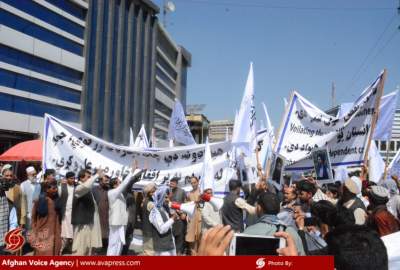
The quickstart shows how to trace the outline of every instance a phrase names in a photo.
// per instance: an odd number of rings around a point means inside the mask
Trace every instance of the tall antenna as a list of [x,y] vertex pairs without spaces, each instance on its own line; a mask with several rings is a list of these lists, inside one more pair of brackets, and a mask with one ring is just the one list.
[[331,95],[332,109],[335,105],[336,103],[336,99],[335,101],[336,97],[336,89],[335,82],[332,82]]

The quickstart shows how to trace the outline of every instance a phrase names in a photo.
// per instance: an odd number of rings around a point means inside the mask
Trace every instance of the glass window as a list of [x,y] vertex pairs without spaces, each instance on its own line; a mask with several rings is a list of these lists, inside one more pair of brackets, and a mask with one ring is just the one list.
[[396,151],[398,151],[400,148],[400,141],[397,141],[396,147]]
[[381,144],[380,150],[382,151],[386,151],[386,141],[381,141],[380,146]]
[[11,48],[0,44],[0,60],[10,64],[18,66],[38,72],[44,74],[64,80],[73,83],[81,85],[82,73],[78,71],[56,64],[51,62],[17,50]]
[[395,151],[395,141],[390,141],[390,151]]
[[155,109],[156,109],[163,113],[167,116],[170,116],[172,113],[172,109],[171,109],[159,101],[157,99],[155,102]]
[[66,101],[75,103],[80,104],[80,92],[78,91],[69,89],[65,87],[40,80],[31,78],[27,76],[15,73],[0,69],[0,85],[21,90],[54,98],[59,99]]
[[86,13],[86,9],[74,4],[73,2],[65,0],[47,0],[45,1],[49,2],[55,6],[56,6],[60,8],[70,14],[84,21],[85,21]]
[[173,46],[163,33],[160,30],[158,33],[158,45],[163,53],[166,55],[173,64],[176,64],[176,61],[178,53],[177,52]]
[[158,115],[159,114],[154,114],[154,124],[158,124],[158,125],[163,127],[168,128],[169,124],[169,120],[165,119],[165,118]]
[[166,84],[173,90],[175,89],[175,83],[166,75],[165,75],[164,71],[162,71],[158,66],[156,69],[156,75]]
[[163,93],[169,97],[174,100],[175,99],[175,95],[162,84],[157,80],[156,81],[156,88],[160,90]]
[[177,76],[177,73],[174,69],[161,55],[157,53],[157,56],[158,62],[163,68],[172,78],[176,80]]
[[1,23],[11,28],[43,41],[78,55],[83,56],[83,46],[73,41],[63,37],[55,33],[23,19],[3,10],[0,10],[0,23]]
[[46,112],[54,116],[62,119],[66,121],[75,122],[79,122],[79,111],[54,105],[32,100],[20,97],[0,93],[0,109],[3,110],[19,113],[43,117]]
[[35,17],[55,26],[78,37],[82,39],[84,38],[84,29],[83,27],[56,13],[30,0],[17,0],[19,1],[11,0],[1,0],[4,2],[18,9]]

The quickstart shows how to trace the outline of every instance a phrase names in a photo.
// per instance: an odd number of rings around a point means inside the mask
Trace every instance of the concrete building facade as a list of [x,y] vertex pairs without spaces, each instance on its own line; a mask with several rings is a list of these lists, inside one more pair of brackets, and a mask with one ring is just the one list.
[[11,0],[0,0],[0,153],[18,142],[38,137],[43,131],[43,115],[48,113],[79,126],[81,107],[82,82],[85,66],[84,56],[86,17],[89,4],[81,0],[58,1],[54,0],[23,0],[19,1]]

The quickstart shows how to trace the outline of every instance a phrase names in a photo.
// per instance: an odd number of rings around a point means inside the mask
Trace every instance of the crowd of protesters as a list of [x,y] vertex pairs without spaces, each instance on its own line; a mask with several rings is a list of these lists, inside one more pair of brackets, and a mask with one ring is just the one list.
[[[277,251],[282,255],[334,255],[336,269],[388,269],[387,249],[380,238],[400,231],[400,198],[399,191],[400,181],[394,176],[377,183],[368,181],[368,171],[366,167],[338,182],[321,185],[315,178],[302,176],[279,188],[271,183],[260,170],[256,184],[248,185],[237,179],[231,179],[227,185],[229,190],[223,199],[223,203],[218,207],[209,201],[213,196],[213,189],[200,190],[200,181],[196,176],[190,179],[191,188],[188,192],[179,187],[180,178],[171,178],[168,185],[160,186],[150,183],[138,191],[132,188],[144,171],[134,164],[129,174],[122,179],[112,177],[99,169],[94,172],[82,169],[77,175],[70,171],[61,179],[56,179],[56,171],[48,168],[38,177],[36,167],[26,167],[27,179],[20,181],[14,177],[12,165],[5,164],[1,166],[0,195],[0,250],[3,255],[8,253],[3,237],[7,232],[18,227],[23,228],[27,241],[25,249],[32,250],[34,255],[131,255],[130,245],[135,229],[140,229],[143,239],[143,251],[135,255],[226,255],[233,233],[243,233],[252,235],[284,237],[288,246]],[[172,205],[193,204],[194,209],[190,214]]]

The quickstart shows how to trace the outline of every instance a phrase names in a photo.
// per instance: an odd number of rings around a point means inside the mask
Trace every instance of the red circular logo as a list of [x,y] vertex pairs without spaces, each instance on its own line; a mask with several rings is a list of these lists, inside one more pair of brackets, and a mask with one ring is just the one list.
[[21,228],[17,228],[15,229],[10,231],[5,235],[4,240],[6,244],[6,250],[10,252],[14,252],[19,250],[20,249],[21,249],[25,242],[25,238],[22,235],[22,230]]

